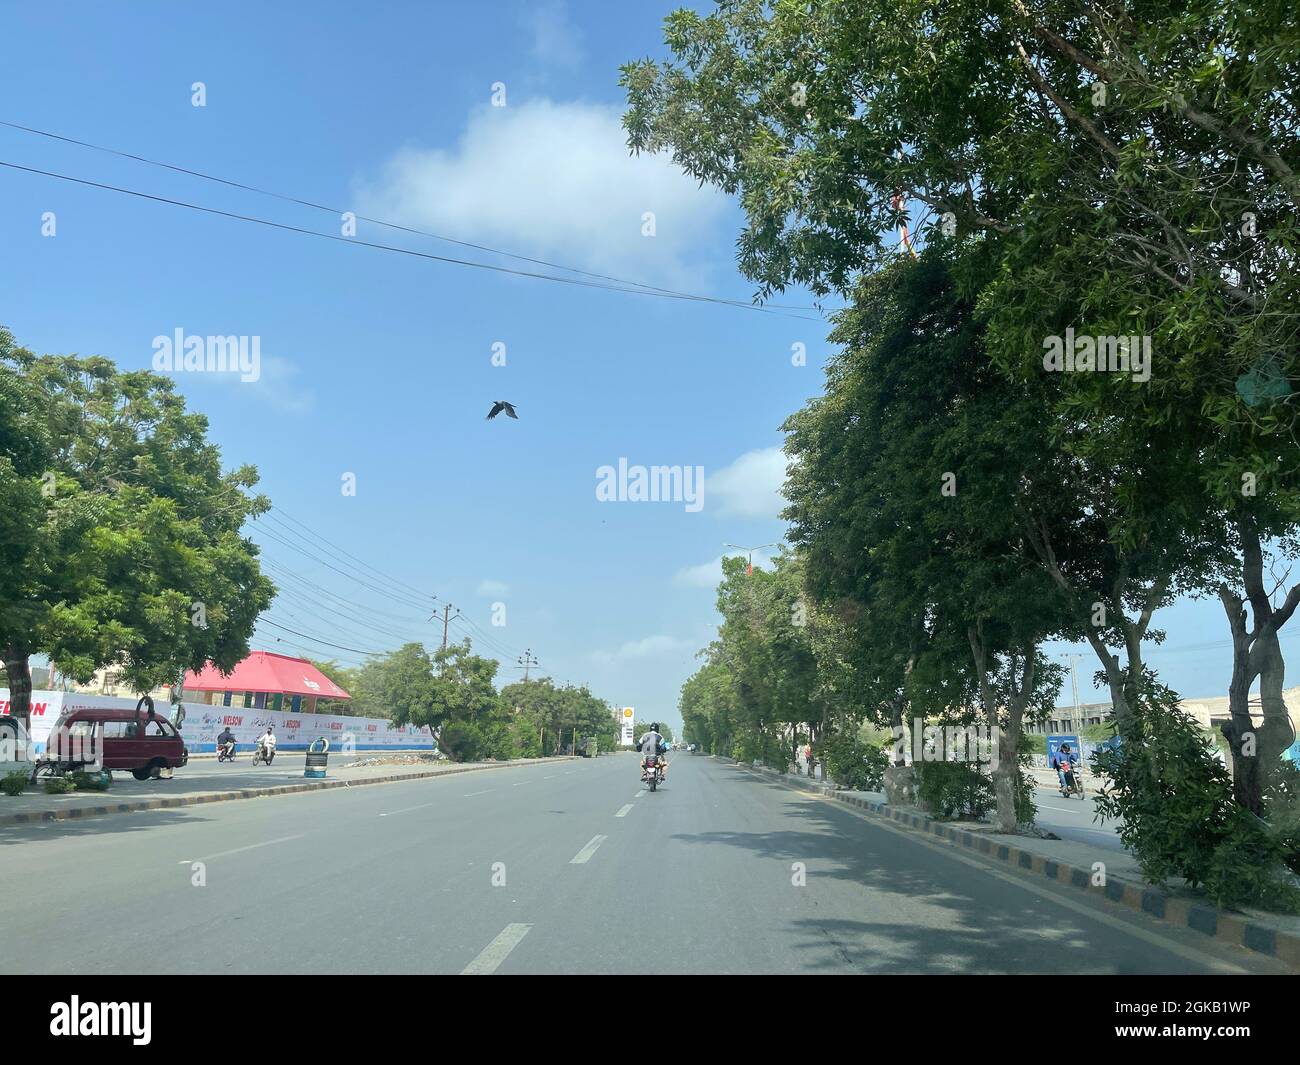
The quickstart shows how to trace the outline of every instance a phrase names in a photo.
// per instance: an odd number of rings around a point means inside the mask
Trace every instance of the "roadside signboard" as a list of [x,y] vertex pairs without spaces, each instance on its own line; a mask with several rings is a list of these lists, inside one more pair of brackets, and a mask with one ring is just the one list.
[[[328,738],[334,751],[345,745],[348,736],[355,750],[392,748],[433,749],[434,744],[427,726],[395,725],[383,719],[189,703],[184,704],[186,715],[180,732],[191,753],[215,750],[216,735],[229,726],[239,747],[248,748],[269,726],[274,728],[280,750],[304,750],[317,738]],[[39,690],[31,694],[30,738],[36,753],[42,752],[52,727],[61,712],[83,708],[135,708],[137,699],[83,693]],[[10,713],[8,688],[0,688],[0,716]]]
[[1079,765],[1083,765],[1083,754],[1078,736],[1073,734],[1047,735],[1047,764],[1050,769],[1053,765],[1053,761],[1063,743],[1068,743],[1072,754],[1077,756]]
[[622,708],[621,729],[621,744],[628,747],[635,745],[634,726],[635,722],[634,717],[634,708],[628,707]]

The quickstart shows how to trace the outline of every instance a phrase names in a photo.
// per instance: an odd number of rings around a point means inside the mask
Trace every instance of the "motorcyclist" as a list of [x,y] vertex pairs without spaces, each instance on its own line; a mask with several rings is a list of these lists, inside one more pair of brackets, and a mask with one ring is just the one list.
[[266,733],[259,737],[258,744],[262,749],[268,763],[275,754],[276,740],[272,727],[268,726]]
[[[659,723],[651,723],[648,731],[642,735],[638,742],[638,748],[641,754],[643,763],[648,759],[657,767],[661,779],[666,779],[666,762],[663,755],[667,748],[667,744],[659,729]],[[642,780],[648,780],[648,772],[643,770]]]
[[217,738],[217,746],[219,751],[223,750],[228,754],[233,753],[235,745],[235,737],[228,724]]
[[1071,745],[1067,742],[1063,742],[1053,758],[1052,767],[1056,769],[1058,773],[1059,788],[1068,795],[1067,774],[1073,774],[1078,763],[1078,756],[1071,749]]

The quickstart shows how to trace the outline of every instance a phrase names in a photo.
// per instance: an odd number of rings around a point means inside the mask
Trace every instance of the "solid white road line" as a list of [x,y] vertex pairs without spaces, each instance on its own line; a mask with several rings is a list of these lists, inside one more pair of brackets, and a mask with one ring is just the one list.
[[188,864],[192,861],[208,861],[212,859],[280,843],[302,838],[304,834],[298,834],[233,849],[194,859],[179,860],[178,864]]
[[495,789],[487,789],[485,790],[479,791],[472,793],[467,793],[462,797],[473,797],[484,794],[488,793]]
[[584,864],[588,862],[598,848],[608,837],[604,835],[596,835],[586,844],[570,862],[569,864]]
[[466,968],[462,970],[461,975],[488,975],[493,973],[505,960],[531,929],[532,924],[513,923],[508,925]]
[[621,818],[626,816],[628,812],[633,809],[633,803],[628,803],[621,808],[616,814],[615,816]]
[[635,794],[634,798],[639,798],[643,796],[648,793],[644,790],[640,790]]
[[407,808],[382,813],[378,816],[384,817],[396,814],[404,813],[410,811],[428,807],[435,804],[431,802]]
[[513,786],[521,786],[532,782],[530,781],[522,781],[513,784]]

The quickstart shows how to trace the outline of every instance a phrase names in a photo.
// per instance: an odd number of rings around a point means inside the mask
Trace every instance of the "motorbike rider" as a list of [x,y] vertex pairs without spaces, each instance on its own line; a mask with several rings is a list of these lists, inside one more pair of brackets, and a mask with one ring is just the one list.
[[[663,757],[668,745],[659,731],[659,723],[651,723],[648,731],[644,733],[638,742],[638,748],[641,753],[643,761],[651,761],[653,765],[657,767],[661,779],[666,779],[666,762]],[[648,772],[643,772],[642,780],[648,779]]]
[[228,724],[217,738],[217,745],[219,750],[225,750],[228,754],[233,752],[235,744],[235,737]]
[[1063,742],[1054,758],[1051,766],[1057,770],[1060,789],[1064,792],[1068,792],[1066,776],[1073,773],[1078,762],[1078,756],[1072,752],[1069,742]]
[[272,727],[268,726],[266,733],[259,737],[258,743],[268,761],[275,754],[276,740]]

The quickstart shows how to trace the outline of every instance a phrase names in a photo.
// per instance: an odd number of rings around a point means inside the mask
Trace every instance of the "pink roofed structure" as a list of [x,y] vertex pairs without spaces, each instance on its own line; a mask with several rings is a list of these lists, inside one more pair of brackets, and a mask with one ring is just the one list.
[[290,701],[295,711],[301,703],[307,712],[314,712],[316,699],[347,700],[351,695],[327,677],[307,660],[265,651],[252,651],[248,657],[237,664],[229,675],[223,674],[210,662],[199,672],[187,672],[183,682],[184,693],[204,693],[209,696],[199,701],[229,705],[272,706],[277,709]]

